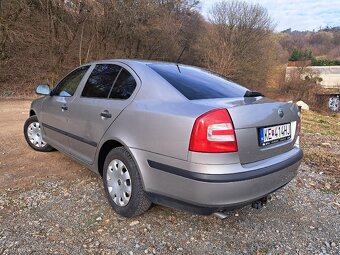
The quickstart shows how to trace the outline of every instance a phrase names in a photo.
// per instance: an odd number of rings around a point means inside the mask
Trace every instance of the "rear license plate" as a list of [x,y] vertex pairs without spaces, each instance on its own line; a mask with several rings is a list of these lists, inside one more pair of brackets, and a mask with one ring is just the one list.
[[287,124],[283,124],[269,127],[259,128],[259,144],[260,146],[264,146],[268,145],[287,140],[291,138],[291,125],[292,124],[288,123]]

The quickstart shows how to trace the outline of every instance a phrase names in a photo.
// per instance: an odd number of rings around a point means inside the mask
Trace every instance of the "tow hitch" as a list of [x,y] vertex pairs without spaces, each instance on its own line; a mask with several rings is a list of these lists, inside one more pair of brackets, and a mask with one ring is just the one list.
[[265,196],[267,197],[264,197],[258,200],[253,202],[251,206],[253,207],[251,208],[260,209],[267,204],[268,200],[272,199],[271,198],[270,196]]
[[[255,201],[251,204],[252,208],[259,209],[260,209],[267,204],[267,203],[271,198],[271,196],[269,195],[267,196]],[[213,215],[222,220],[226,219],[227,218],[231,215],[229,211],[225,210],[226,211],[220,211],[213,213]]]

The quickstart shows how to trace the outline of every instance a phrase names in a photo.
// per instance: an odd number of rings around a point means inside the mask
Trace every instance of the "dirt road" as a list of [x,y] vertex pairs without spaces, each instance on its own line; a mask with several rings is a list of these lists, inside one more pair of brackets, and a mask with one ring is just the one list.
[[274,194],[271,202],[264,208],[257,210],[248,207],[232,212],[227,220],[222,221],[213,217],[193,215],[155,205],[148,213],[133,219],[125,219],[118,216],[111,210],[105,198],[100,178],[59,152],[43,153],[35,152],[27,146],[22,133],[23,124],[28,115],[30,101],[2,100],[0,106],[0,254],[176,254],[340,254],[340,197],[338,192],[315,187],[314,183],[333,183],[335,177],[326,175],[313,170],[309,165],[302,164],[297,179],[280,191]]
[[38,153],[28,147],[24,139],[23,132],[23,125],[28,115],[30,105],[30,101],[6,100],[0,102],[0,167],[2,174],[0,176],[0,187],[3,188],[23,187],[28,186],[40,180],[53,179],[73,180],[82,176],[96,176],[61,153],[57,152],[47,153],[49,154]]

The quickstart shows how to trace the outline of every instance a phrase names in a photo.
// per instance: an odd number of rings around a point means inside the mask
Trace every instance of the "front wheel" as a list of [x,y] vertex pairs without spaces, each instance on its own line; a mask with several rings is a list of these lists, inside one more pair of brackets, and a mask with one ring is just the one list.
[[48,152],[53,150],[53,147],[52,147],[43,140],[42,136],[41,127],[39,122],[37,118],[37,116],[30,116],[26,121],[24,125],[24,134],[26,141],[30,147],[34,149],[35,150],[43,152]]
[[104,163],[103,176],[103,181],[106,194],[110,204],[115,211],[122,216],[129,218],[139,215],[148,210],[151,204],[144,191],[141,179],[136,165],[129,152],[123,147],[117,147],[109,152]]

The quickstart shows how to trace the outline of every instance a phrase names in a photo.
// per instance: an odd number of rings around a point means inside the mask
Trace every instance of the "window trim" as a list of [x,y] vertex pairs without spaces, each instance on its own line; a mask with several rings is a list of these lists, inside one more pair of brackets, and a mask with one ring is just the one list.
[[[113,83],[109,93],[108,92],[108,97],[106,98],[111,99],[116,99],[114,98],[110,98],[111,93],[119,77],[121,73],[124,68],[120,66],[121,68]],[[127,100],[125,99],[120,99],[123,100]],[[130,72],[129,73],[132,75]]]
[[[108,99],[114,100],[118,100],[122,101],[127,100],[131,98],[135,92],[137,88],[138,84],[136,79],[130,71],[125,68],[122,67],[119,73],[116,78],[111,90],[108,96]],[[112,90],[114,87],[119,77],[119,76],[124,69],[132,76],[136,84],[136,85],[132,93],[129,97],[125,99],[117,98],[112,98],[110,97]]]

